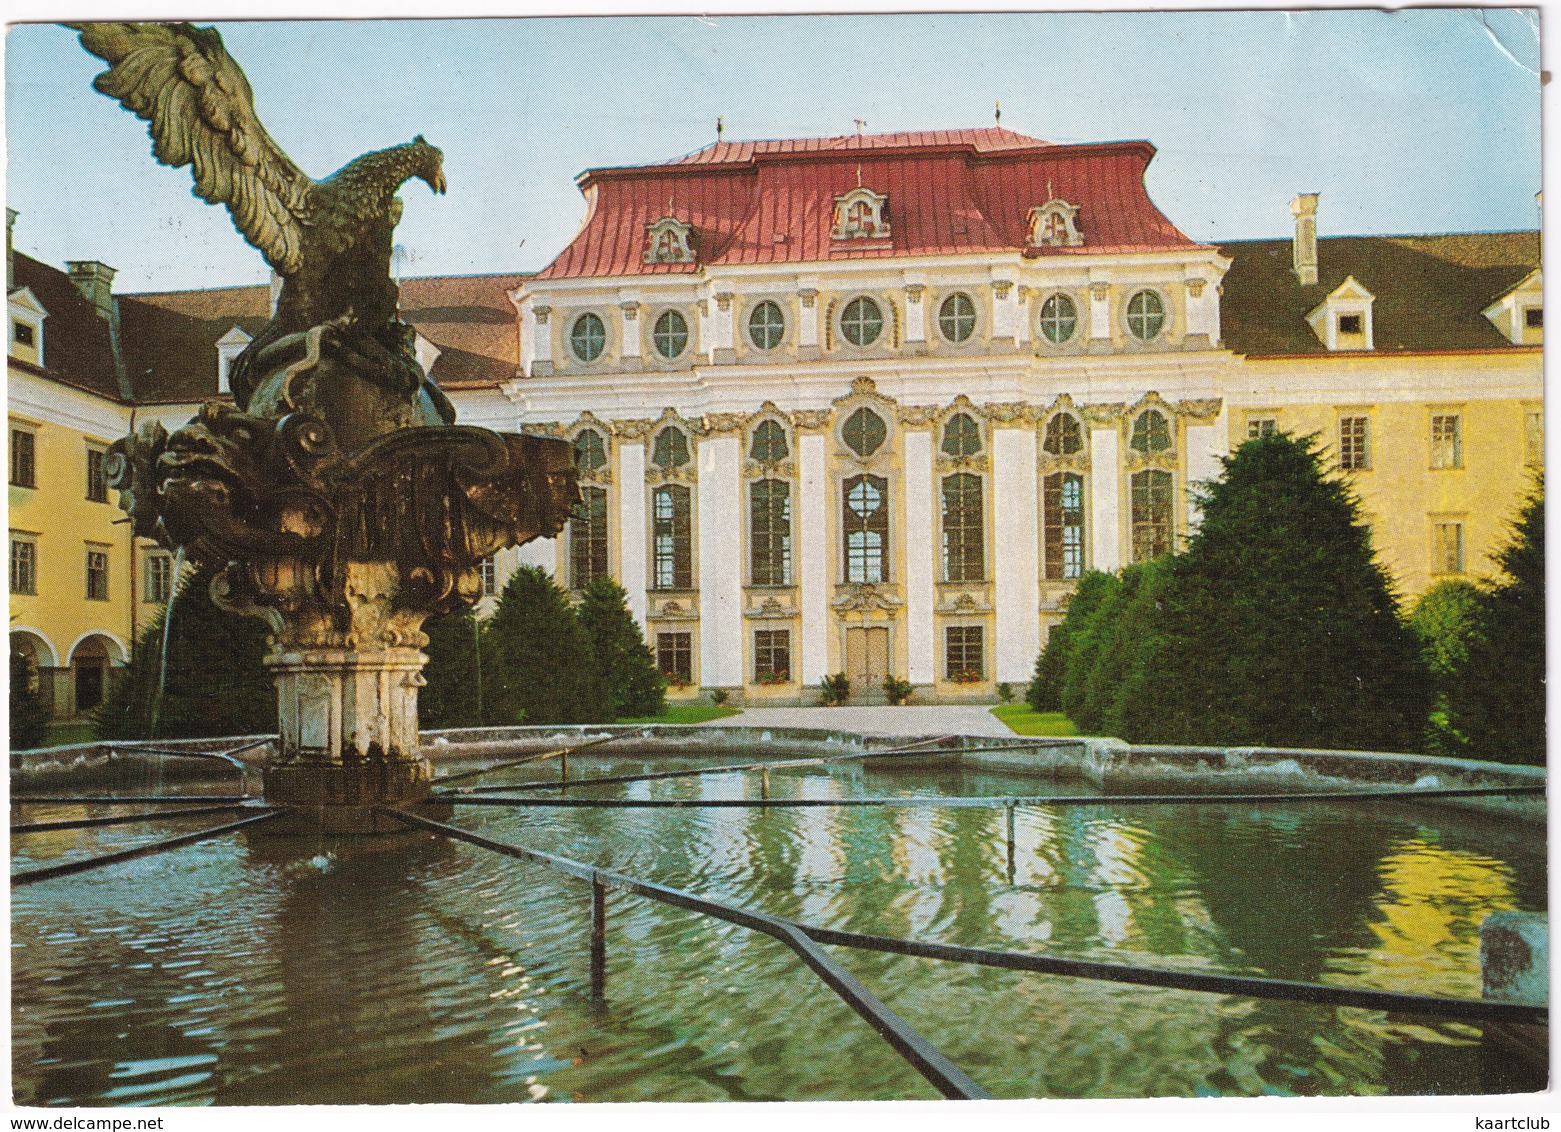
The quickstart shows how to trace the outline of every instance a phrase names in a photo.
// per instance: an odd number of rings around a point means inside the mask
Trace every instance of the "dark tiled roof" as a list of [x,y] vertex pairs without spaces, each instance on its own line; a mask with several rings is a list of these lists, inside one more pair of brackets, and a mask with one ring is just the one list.
[[[252,286],[130,295],[120,298],[125,357],[138,401],[153,403],[199,400],[217,395],[217,341],[235,326],[256,337],[269,320],[269,286]],[[491,384],[513,378],[518,366],[518,331],[514,309],[506,295],[527,276],[512,274],[418,278],[401,281],[401,317],[442,351],[432,370],[435,381],[457,384]]]
[[13,256],[11,289],[29,288],[47,313],[43,326],[43,372],[68,384],[120,400],[120,389],[108,321],[81,294],[67,273],[17,252]]
[[1240,354],[1328,354],[1307,323],[1305,317],[1350,275],[1376,298],[1371,308],[1375,352],[1516,348],[1480,312],[1511,290],[1541,263],[1538,231],[1390,237],[1333,237],[1318,240],[1319,283],[1302,287],[1292,271],[1292,241],[1288,239],[1222,243],[1220,252],[1234,261],[1223,280],[1221,304],[1222,334],[1227,347]]

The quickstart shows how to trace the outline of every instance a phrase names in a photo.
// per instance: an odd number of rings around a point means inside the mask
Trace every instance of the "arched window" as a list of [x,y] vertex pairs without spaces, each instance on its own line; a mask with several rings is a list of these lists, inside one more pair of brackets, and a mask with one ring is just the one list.
[[1143,290],[1136,293],[1130,298],[1127,309],[1127,321],[1129,329],[1136,338],[1147,341],[1157,336],[1165,325],[1165,310],[1163,300],[1155,291]]
[[678,357],[686,348],[688,341],[688,325],[682,314],[674,309],[663,312],[658,318],[653,329],[653,343],[658,353],[669,360]]
[[752,584],[756,586],[785,586],[791,584],[791,514],[789,485],[785,481],[765,479],[753,482],[750,491],[750,527]]
[[576,464],[579,469],[593,471],[602,468],[607,462],[605,442],[601,434],[593,429],[588,428],[580,431],[573,440],[576,456]]
[[779,423],[773,420],[764,420],[754,430],[750,451],[750,458],[758,463],[773,464],[785,459],[789,453],[789,449],[784,429]]
[[691,523],[690,490],[682,485],[670,485],[656,489],[652,494],[653,517],[653,589],[689,589],[692,584],[691,555]]
[[964,292],[957,292],[947,297],[941,305],[939,315],[939,327],[945,338],[952,342],[962,342],[967,340],[973,332],[976,324],[976,311],[972,299]]
[[592,313],[587,313],[580,316],[573,325],[570,337],[572,350],[576,357],[583,362],[593,362],[601,356],[605,347],[606,335],[605,325],[600,317]]
[[877,303],[870,298],[860,297],[848,302],[841,316],[841,330],[847,341],[858,347],[865,347],[876,341],[883,328],[883,316]]
[[982,444],[980,428],[968,414],[962,412],[954,415],[945,423],[942,447],[943,452],[956,458],[973,456],[981,450]]
[[1171,438],[1167,418],[1157,410],[1147,409],[1135,419],[1129,445],[1135,450],[1142,452],[1158,452],[1167,450],[1171,445]]
[[1151,469],[1132,474],[1131,486],[1132,560],[1136,562],[1161,557],[1172,552],[1172,519],[1173,497],[1171,472]]
[[1039,324],[1045,338],[1055,344],[1065,343],[1073,337],[1077,324],[1077,315],[1076,306],[1070,296],[1059,293],[1050,296],[1042,305],[1039,317]]
[[867,459],[883,444],[887,434],[884,422],[876,413],[864,407],[859,408],[848,417],[842,429],[842,437],[849,448],[860,458]]
[[678,428],[670,426],[658,433],[653,443],[651,460],[654,465],[665,470],[686,465],[691,459],[686,435]]
[[1070,455],[1080,451],[1082,447],[1082,431],[1078,418],[1068,412],[1062,412],[1055,415],[1048,421],[1042,447],[1045,451],[1054,455]]
[[883,477],[859,475],[846,480],[842,485],[843,499],[842,519],[845,554],[845,581],[859,583],[881,583],[887,579],[889,566],[888,553],[888,511],[887,482]]
[[749,332],[751,341],[759,350],[769,350],[779,346],[784,336],[785,324],[784,315],[779,306],[772,301],[763,301],[754,308],[749,317]]
[[582,589],[596,578],[608,576],[607,547],[607,491],[601,488],[586,486],[581,489],[582,500],[569,521],[570,572],[571,588],[577,590]]
[[1082,576],[1084,564],[1084,532],[1083,477],[1074,473],[1055,473],[1044,478],[1043,494],[1044,576],[1048,579],[1072,579]]
[[981,477],[971,474],[962,473],[945,477],[942,482],[943,503],[942,520],[942,533],[944,580],[950,582],[976,582],[984,579],[983,494]]

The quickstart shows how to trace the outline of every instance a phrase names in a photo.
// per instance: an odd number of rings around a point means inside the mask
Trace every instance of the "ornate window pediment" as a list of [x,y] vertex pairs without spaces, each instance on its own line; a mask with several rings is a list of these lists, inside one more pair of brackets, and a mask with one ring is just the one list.
[[1068,247],[1081,246],[1084,241],[1077,224],[1078,206],[1054,197],[1044,204],[1031,209],[1028,216],[1029,230],[1028,240],[1031,247]]
[[643,260],[647,263],[659,263],[682,264],[695,262],[696,257],[693,245],[693,226],[667,215],[647,225],[647,245]]
[[831,238],[837,240],[890,238],[890,226],[885,215],[887,196],[860,186],[835,199],[834,224],[831,231]]

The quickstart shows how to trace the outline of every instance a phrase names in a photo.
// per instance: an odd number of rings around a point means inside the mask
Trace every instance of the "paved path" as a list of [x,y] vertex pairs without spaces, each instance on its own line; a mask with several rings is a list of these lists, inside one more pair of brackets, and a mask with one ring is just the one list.
[[947,734],[1012,737],[1014,733],[984,706],[912,705],[906,706],[761,708],[744,710],[740,715],[710,722],[707,726],[733,726],[817,728],[877,734],[925,736]]

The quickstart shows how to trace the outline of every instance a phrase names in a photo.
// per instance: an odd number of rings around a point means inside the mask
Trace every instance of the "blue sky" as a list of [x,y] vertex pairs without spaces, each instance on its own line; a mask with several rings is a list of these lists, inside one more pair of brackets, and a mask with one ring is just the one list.
[[[320,178],[362,152],[424,135],[445,150],[449,196],[435,199],[420,182],[407,185],[400,240],[406,275],[534,270],[565,246],[584,213],[573,179],[583,168],[664,160],[713,142],[718,114],[729,138],[843,135],[862,117],[870,132],[990,125],[999,100],[1004,127],[1066,143],[1145,137],[1159,148],[1147,179],[1154,202],[1195,240],[1284,236],[1294,193],[1321,192],[1321,235],[1534,228],[1540,184],[1538,15],[1530,11],[1427,9],[1414,11],[990,13],[805,16],[691,16],[218,23],[230,51],[250,76],[262,122],[296,162]],[[97,258],[119,269],[119,291],[185,288],[260,281],[267,271],[221,211],[190,196],[190,173],[154,165],[144,125],[90,87],[102,65],[58,26],[18,25],[6,37],[7,202],[20,212],[15,244],[46,262]]]

